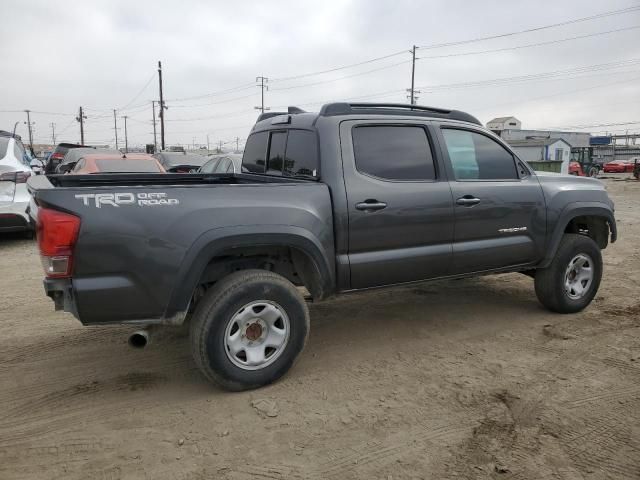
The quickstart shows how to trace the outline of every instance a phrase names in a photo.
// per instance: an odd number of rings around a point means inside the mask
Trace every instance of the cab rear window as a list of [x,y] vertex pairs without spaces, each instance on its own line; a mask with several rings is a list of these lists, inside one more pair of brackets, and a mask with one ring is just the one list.
[[289,130],[277,130],[252,134],[247,141],[243,158],[243,171],[251,173],[263,173],[280,176],[297,176],[318,177],[318,157],[316,136],[314,132],[303,130],[291,129]]

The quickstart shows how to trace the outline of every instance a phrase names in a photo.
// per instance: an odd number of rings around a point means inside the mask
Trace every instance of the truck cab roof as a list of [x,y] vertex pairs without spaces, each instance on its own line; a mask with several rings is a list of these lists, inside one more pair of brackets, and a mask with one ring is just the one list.
[[393,103],[358,103],[336,102],[323,105],[318,113],[311,113],[294,106],[288,107],[287,112],[271,112],[261,113],[251,132],[283,127],[308,129],[313,127],[318,117],[327,117],[357,115],[380,115],[427,118],[460,121],[482,126],[481,122],[471,114],[461,111],[416,105]]

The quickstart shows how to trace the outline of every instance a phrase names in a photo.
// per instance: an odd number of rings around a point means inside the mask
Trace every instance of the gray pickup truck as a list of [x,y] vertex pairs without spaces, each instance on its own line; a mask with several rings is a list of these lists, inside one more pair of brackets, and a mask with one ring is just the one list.
[[314,302],[347,292],[435,279],[452,278],[502,272],[522,272],[535,278],[535,292],[542,305],[555,312],[572,313],[587,307],[596,294],[602,275],[601,250],[616,239],[615,209],[602,183],[594,179],[535,172],[512,152],[509,146],[465,112],[407,105],[331,103],[310,114],[291,106],[288,112],[262,114],[247,139],[241,174],[127,174],[32,177],[28,183],[46,278],[43,285],[57,308],[70,312],[84,324],[134,324],[145,328],[130,338],[132,345],[144,345],[149,327],[188,324],[194,359],[206,377],[231,390],[253,388],[272,382],[288,371],[303,348],[309,332],[309,315],[302,286]]

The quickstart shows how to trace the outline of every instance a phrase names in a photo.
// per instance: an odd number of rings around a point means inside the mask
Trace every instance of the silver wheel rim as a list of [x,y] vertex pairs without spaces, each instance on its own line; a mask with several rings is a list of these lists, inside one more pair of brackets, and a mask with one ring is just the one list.
[[230,361],[238,367],[247,370],[258,370],[266,367],[279,358],[285,349],[289,339],[290,327],[290,322],[283,308],[275,302],[264,300],[258,300],[247,304],[240,309],[232,316],[225,329],[224,342],[225,351]]
[[593,281],[594,273],[594,265],[590,256],[582,253],[573,257],[567,267],[565,274],[565,290],[568,297],[575,300],[580,299],[587,293]]

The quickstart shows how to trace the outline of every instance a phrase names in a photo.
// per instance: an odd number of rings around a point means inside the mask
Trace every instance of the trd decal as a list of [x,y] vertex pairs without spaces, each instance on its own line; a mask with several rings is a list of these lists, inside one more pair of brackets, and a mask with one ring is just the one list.
[[75,198],[80,199],[85,206],[95,206],[96,208],[109,207],[118,207],[126,205],[151,206],[174,205],[178,205],[180,200],[173,198],[167,198],[167,194],[162,192],[141,192],[136,194],[128,192],[122,192],[118,193],[81,194],[75,194]]

